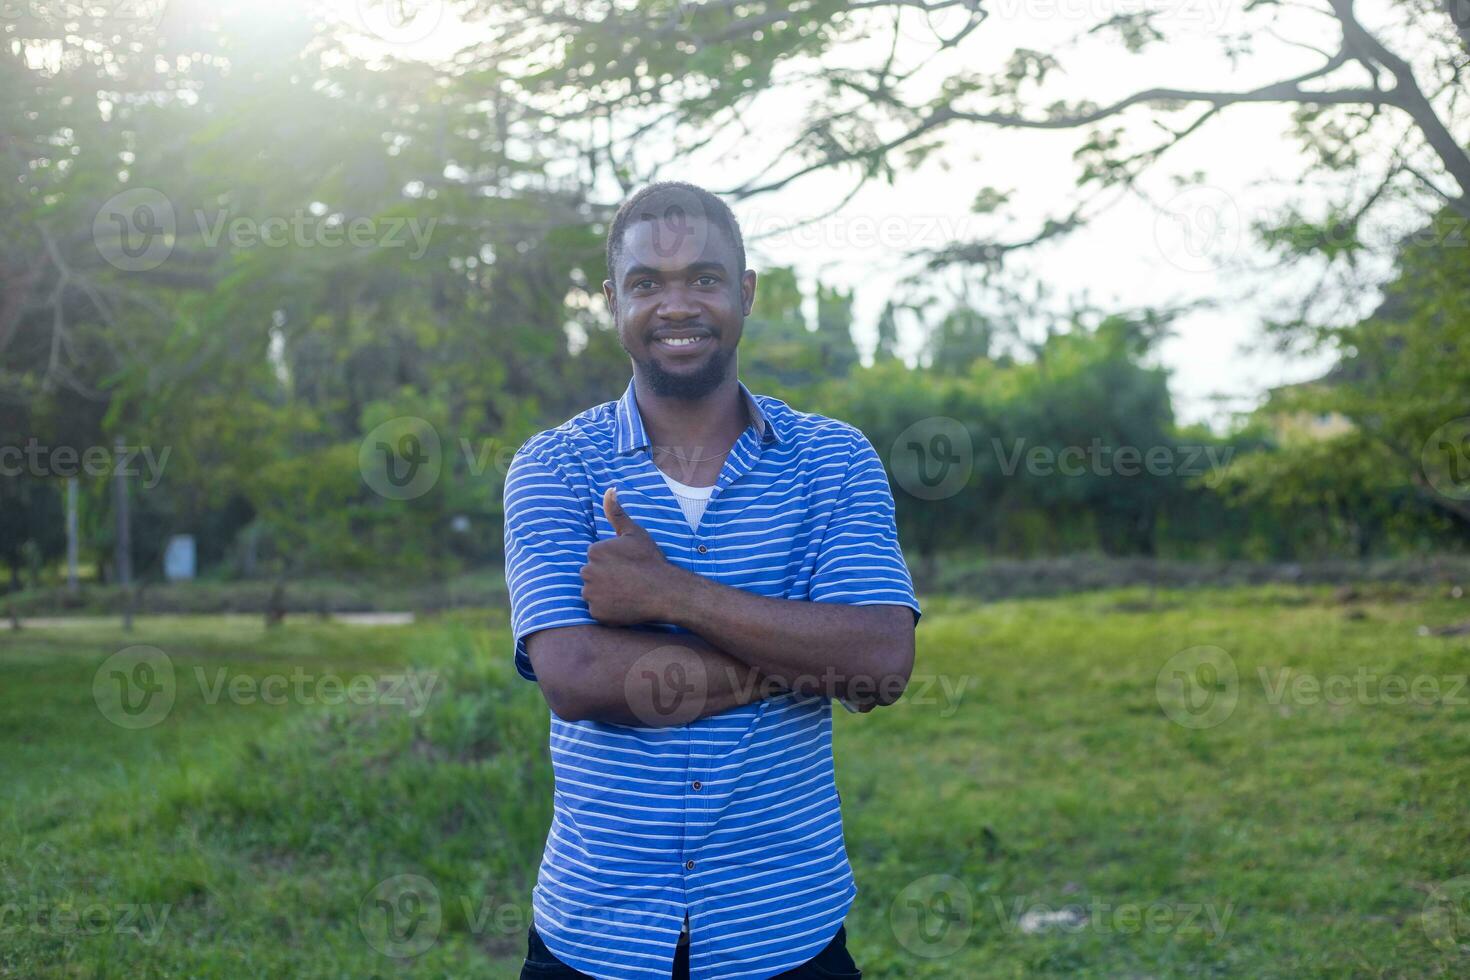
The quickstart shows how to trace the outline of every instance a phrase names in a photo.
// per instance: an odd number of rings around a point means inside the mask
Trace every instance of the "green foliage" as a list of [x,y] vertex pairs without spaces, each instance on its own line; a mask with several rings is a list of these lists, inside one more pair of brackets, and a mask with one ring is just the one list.
[[[562,166],[587,150],[527,101],[549,95],[673,108],[685,120],[704,121],[779,83],[777,68],[849,42],[863,17],[834,0],[801,5],[656,2],[597,12],[466,4],[507,45],[559,53],[538,64],[466,60],[453,68],[360,55],[340,28],[319,30],[305,12],[224,4],[205,15],[188,1],[159,5],[160,21],[107,19],[99,9],[25,7],[3,21],[0,206],[8,232],[0,246],[0,448],[39,441],[80,451],[123,441],[169,457],[161,484],[131,486],[138,574],[156,579],[165,535],[195,533],[206,570],[301,575],[389,567],[416,578],[448,575],[497,562],[503,462],[526,435],[621,393],[629,366],[601,305],[602,239],[609,213],[590,183]],[[943,311],[892,296],[879,317],[872,366],[859,365],[851,294],[818,282],[809,296],[791,269],[763,269],[741,354],[742,378],[755,389],[860,424],[885,454],[902,499],[896,438],[917,421],[944,415],[969,427],[976,466],[963,491],[944,501],[899,500],[906,533],[923,553],[968,546],[1021,555],[1088,549],[1124,554],[1377,552],[1467,533],[1464,503],[1435,497],[1417,461],[1432,431],[1467,410],[1464,232],[1449,209],[1401,251],[1399,280],[1374,318],[1327,333],[1344,361],[1322,404],[1352,420],[1360,432],[1354,467],[1333,469],[1331,446],[1297,453],[1248,432],[1227,437],[1177,431],[1164,375],[1151,364],[1164,317],[1105,318],[1094,327],[1073,323],[1036,346],[1018,343],[1013,322],[1027,310],[957,304]],[[1252,453],[1227,490],[1179,474],[1041,473],[1026,457],[1096,444],[1177,451],[1183,443]],[[363,471],[363,444],[381,423],[419,418],[438,435],[440,478],[426,492],[404,500],[373,490]],[[59,548],[54,474],[25,474],[5,483],[0,552],[13,570],[54,567]],[[1015,108],[1062,68],[1054,54],[1021,49],[996,76],[964,70],[943,83],[951,99],[978,95]],[[1289,254],[1355,257],[1364,247],[1354,212],[1257,229]],[[876,117],[841,114],[814,123],[803,153],[849,153],[891,172]],[[150,220],[172,215],[164,257],[142,269],[119,261],[120,229],[143,211],[108,203],[121,193],[145,195]],[[84,557],[104,570],[112,561],[111,483],[103,474],[81,479]],[[1104,125],[1078,153],[1093,178],[1119,177],[1119,134]],[[1103,25],[1135,49],[1158,39],[1150,17],[1138,14]],[[900,328],[923,326],[918,370],[900,359]],[[1299,122],[1334,146],[1346,138],[1320,113]],[[972,210],[998,214],[1009,193],[981,188]],[[927,139],[904,148],[920,157],[939,144]]]
[[[1321,382],[1284,392],[1267,410],[1273,413],[1335,413],[1352,424],[1353,433],[1325,446],[1297,446],[1288,450],[1295,458],[1259,475],[1281,485],[1270,492],[1278,496],[1301,496],[1303,491],[1364,516],[1376,510],[1381,521],[1390,513],[1416,509],[1436,512],[1433,526],[1445,540],[1470,538],[1470,505],[1435,484],[1437,456],[1428,449],[1433,433],[1470,413],[1470,258],[1464,217],[1447,207],[1428,225],[1404,239],[1397,252],[1396,273],[1375,313],[1359,321],[1306,334],[1310,340],[1339,354],[1340,362]],[[1299,322],[1274,325],[1283,337],[1300,340],[1306,332]]]
[[816,283],[817,323],[811,328],[803,312],[804,294],[792,268],[775,268],[760,273],[757,282],[756,301],[744,327],[740,353],[741,378],[755,391],[796,398],[817,383],[835,377],[845,377],[858,362],[858,353],[852,338],[852,294]]

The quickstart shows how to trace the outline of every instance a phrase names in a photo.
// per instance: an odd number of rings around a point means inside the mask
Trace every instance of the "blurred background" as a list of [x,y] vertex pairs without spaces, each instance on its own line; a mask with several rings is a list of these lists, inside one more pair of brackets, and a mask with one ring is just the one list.
[[861,427],[888,465],[904,548],[926,609],[914,686],[893,709],[835,723],[849,846],[863,891],[848,923],[856,958],[872,976],[1452,976],[1470,971],[1470,690],[1470,250],[1470,10],[1456,0],[1117,3],[1110,0],[635,0],[502,3],[483,0],[0,0],[0,732],[0,898],[0,976],[515,975],[550,801],[544,702],[511,672],[501,545],[504,468],[526,437],[623,392],[631,372],[601,298],[606,226],[624,196],[651,179],[688,179],[724,196],[741,222],[758,287],[738,366],[750,389]]

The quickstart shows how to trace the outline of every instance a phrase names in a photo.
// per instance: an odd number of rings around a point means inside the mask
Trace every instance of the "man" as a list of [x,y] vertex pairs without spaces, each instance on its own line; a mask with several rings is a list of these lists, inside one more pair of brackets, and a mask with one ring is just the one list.
[[550,709],[555,811],[533,896],[534,915],[522,977],[591,977],[624,980],[861,976],[845,948],[844,920],[856,891],[844,846],[831,749],[831,698],[862,711],[897,700],[911,673],[919,606],[898,544],[891,491],[877,453],[857,428],[749,392],[737,378],[736,351],[757,287],[734,216],[718,198],[690,184],[667,182],[648,186],[623,203],[608,233],[604,294],[634,372],[625,394],[529,439],[514,457],[505,482],[506,566],[519,673],[538,682]]

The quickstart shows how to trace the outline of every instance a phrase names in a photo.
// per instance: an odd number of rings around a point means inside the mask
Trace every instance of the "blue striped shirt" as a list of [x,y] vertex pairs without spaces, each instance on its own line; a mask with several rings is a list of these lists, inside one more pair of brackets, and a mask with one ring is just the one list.
[[[773,977],[814,957],[836,935],[856,892],[844,844],[831,747],[831,701],[788,693],[672,727],[639,727],[551,718],[550,751],[555,780],[554,813],[533,895],[533,923],[552,953],[579,971],[608,980],[666,980],[687,913],[691,975],[706,980]],[[582,597],[581,570],[592,542],[615,536],[600,503],[610,484],[627,513],[650,533],[670,562],[721,583],[766,596],[800,601],[902,605],[921,613],[897,538],[892,494],[880,459],[863,433],[845,422],[799,411],[739,385],[753,419],[729,452],[698,530],[692,529],[654,463],[631,384],[620,400],[599,405],[525,442],[511,462],[505,485],[505,555],[518,672],[534,681],[524,639],[543,629],[595,623]]]

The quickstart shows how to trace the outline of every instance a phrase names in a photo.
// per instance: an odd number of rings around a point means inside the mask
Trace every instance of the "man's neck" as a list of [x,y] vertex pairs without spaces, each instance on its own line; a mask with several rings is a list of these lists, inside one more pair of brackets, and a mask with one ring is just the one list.
[[657,395],[635,374],[634,386],[638,409],[651,443],[657,447],[672,450],[686,457],[708,457],[728,450],[751,421],[736,377],[732,375],[704,397],[697,399],[681,399]]

